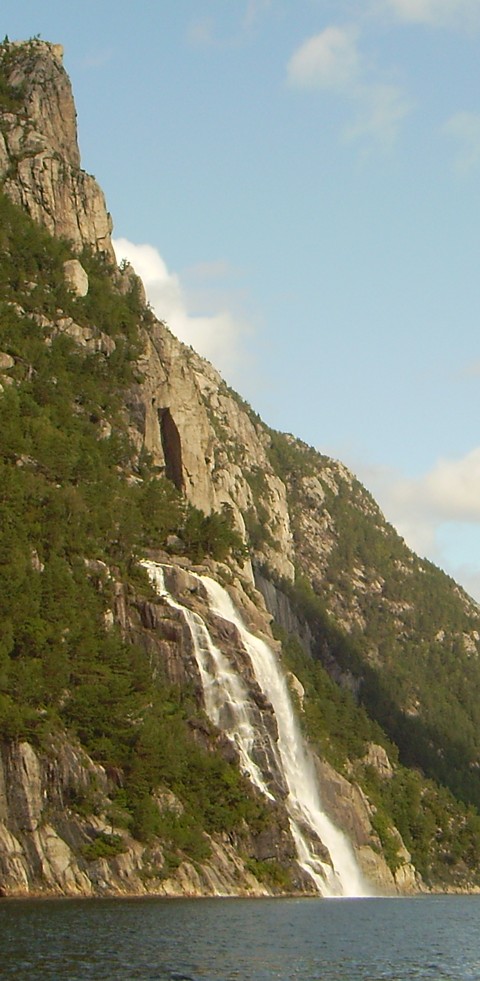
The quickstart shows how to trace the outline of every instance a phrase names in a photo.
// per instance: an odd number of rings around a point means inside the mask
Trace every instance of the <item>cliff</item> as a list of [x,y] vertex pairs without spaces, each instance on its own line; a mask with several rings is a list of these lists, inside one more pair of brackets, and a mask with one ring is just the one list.
[[80,157],[77,140],[76,115],[69,79],[63,68],[63,48],[59,45],[33,40],[25,44],[6,44],[2,52],[2,69],[9,96],[0,117],[0,174],[5,191],[13,201],[25,208],[32,218],[44,224],[52,234],[69,240],[77,250],[88,244],[114,258],[110,237],[112,222],[106,211],[104,197],[94,178],[80,169]]
[[[3,750],[0,771],[0,871],[2,896],[53,895],[81,896],[108,895],[268,895],[271,890],[256,879],[226,836],[217,835],[210,840],[211,857],[201,865],[185,860],[172,869],[165,847],[159,842],[147,846],[134,839],[123,826],[117,827],[113,811],[114,781],[77,746],[53,741],[46,754],[37,755],[29,743],[18,743]],[[182,805],[171,795],[165,793],[158,800],[158,808],[175,813]]]
[[[271,431],[208,363],[178,341],[149,311],[141,284],[131,268],[117,269],[110,241],[111,223],[100,188],[80,167],[74,104],[60,46],[36,41],[0,46],[0,175],[2,186],[1,416],[4,484],[0,615],[4,628],[0,659],[0,720],[2,739],[0,887],[5,894],[68,893],[254,894],[316,891],[296,849],[278,755],[279,728],[236,626],[215,614],[194,577],[208,575],[227,586],[246,624],[268,642],[289,679],[302,730],[316,753],[316,772],[326,813],[347,834],[364,875],[381,892],[422,889],[421,873],[431,888],[476,888],[480,827],[475,808],[480,802],[478,712],[472,693],[479,681],[480,619],[476,604],[441,572],[410,553],[350,471],[292,437]],[[212,722],[187,611],[199,616],[243,683],[256,738],[254,763],[265,767],[267,794],[245,778],[237,736],[228,721]],[[154,592],[138,561],[148,555],[168,567],[171,604]],[[317,840],[318,861],[329,867],[329,851]]]
[[[118,796],[122,775],[111,767],[96,764],[76,741],[50,736],[39,751],[26,741],[4,744],[0,758],[0,860],[1,894],[5,896],[62,894],[67,895],[269,895],[284,891],[311,894],[316,892],[308,875],[297,866],[294,845],[282,806],[269,801],[261,820],[242,822],[237,829],[208,835],[208,859],[192,861],[186,856],[173,858],[169,844],[156,837],[145,843],[132,835]],[[202,681],[182,612],[170,607],[161,599],[144,600],[123,587],[115,591],[114,614],[133,643],[148,650],[150,665],[164,667],[173,684],[194,687],[200,703],[202,696]],[[416,891],[420,884],[403,845],[402,862],[394,877],[380,854],[381,844],[371,824],[372,809],[362,792],[326,763],[318,761],[318,775],[326,805],[337,825],[346,830],[371,887],[384,893]],[[168,576],[171,592],[205,618],[215,639],[247,682],[257,736],[255,754],[269,774],[270,790],[280,802],[287,793],[268,734],[278,740],[271,706],[262,696],[236,629],[212,615],[196,582],[185,569],[168,564]],[[239,759],[233,744],[198,717],[189,720],[196,742],[207,748],[215,745],[238,765]],[[251,600],[238,582],[233,594],[258,634],[269,633],[267,612]],[[181,800],[166,787],[156,787],[155,806],[160,815],[181,818],[185,811]],[[197,571],[225,574],[225,570],[197,567]]]

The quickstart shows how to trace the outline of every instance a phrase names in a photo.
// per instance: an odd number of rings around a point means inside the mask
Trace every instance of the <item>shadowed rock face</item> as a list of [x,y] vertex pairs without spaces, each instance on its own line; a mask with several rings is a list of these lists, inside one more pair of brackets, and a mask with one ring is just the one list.
[[162,446],[165,459],[165,476],[174,483],[178,490],[184,490],[184,483],[182,461],[182,450],[180,436],[179,432],[169,408],[158,409]]
[[23,44],[3,44],[0,49],[0,68],[10,88],[15,104],[15,111],[0,112],[0,178],[5,178],[4,190],[15,203],[22,205],[34,219],[45,225],[52,234],[68,239],[79,252],[86,244],[115,260],[110,237],[113,225],[106,209],[104,196],[94,178],[80,169],[80,156],[77,139],[76,112],[69,78],[62,65],[63,48],[37,39]]

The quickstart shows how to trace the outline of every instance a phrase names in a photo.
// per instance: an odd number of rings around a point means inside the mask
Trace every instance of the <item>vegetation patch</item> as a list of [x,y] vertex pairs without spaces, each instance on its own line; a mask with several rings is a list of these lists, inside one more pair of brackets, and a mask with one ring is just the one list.
[[[6,35],[0,46],[0,111],[9,112],[17,112],[22,105],[25,92],[25,86],[13,86],[10,82],[10,73],[15,64],[18,57],[18,48],[11,44]],[[34,43],[33,38],[31,43]]]
[[[379,724],[370,717],[362,705],[357,704],[352,693],[335,683],[320,662],[309,657],[295,637],[289,637],[276,626],[275,632],[281,641],[285,666],[297,676],[304,689],[303,709],[300,719],[304,733],[311,745],[338,770],[359,784],[374,807],[372,824],[380,840],[387,863],[393,874],[404,860],[399,849],[399,840],[393,829],[397,828],[416,867],[429,885],[460,886],[468,869],[471,882],[480,885],[480,817],[474,807],[459,800],[445,787],[416,770],[406,768],[399,761],[399,750]],[[367,747],[372,743],[384,747],[392,766],[391,777],[380,776],[368,761]]]
[[96,836],[94,840],[83,848],[83,854],[87,861],[94,861],[102,858],[109,859],[117,856],[125,851],[125,844],[121,836],[113,834],[109,834],[101,832]]
[[291,872],[274,859],[260,860],[248,857],[244,859],[244,863],[247,869],[261,882],[275,890],[287,892],[292,888]]

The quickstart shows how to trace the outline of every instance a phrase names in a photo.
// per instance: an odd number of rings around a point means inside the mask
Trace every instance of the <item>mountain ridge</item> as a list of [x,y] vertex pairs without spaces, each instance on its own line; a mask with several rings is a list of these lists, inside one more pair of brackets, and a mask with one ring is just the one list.
[[[183,601],[189,598],[188,569],[199,568],[230,584],[244,613],[272,643],[272,616],[278,651],[290,672],[306,736],[328,761],[318,765],[331,812],[363,853],[364,871],[385,891],[430,888],[475,889],[480,830],[475,807],[479,802],[477,715],[473,694],[479,673],[480,619],[475,602],[430,564],[417,559],[385,521],[374,501],[347,469],[290,436],[271,431],[209,364],[179,342],[147,307],[141,283],[129,265],[116,268],[110,241],[111,223],[100,188],[80,169],[73,99],[58,47],[36,39],[17,46],[5,41],[0,50],[0,174],[6,196],[55,237],[37,234],[4,206],[2,341],[3,420],[12,430],[11,446],[4,435],[4,474],[28,501],[39,481],[50,510],[61,506],[63,541],[28,524],[24,545],[25,561],[35,579],[37,623],[23,632],[13,623],[3,692],[4,792],[0,813],[7,855],[1,887],[7,893],[38,891],[207,893],[218,888],[232,892],[309,891],[298,870],[281,807],[266,809],[245,790],[250,816],[242,815],[238,791],[223,828],[204,802],[203,831],[194,826],[190,780],[180,761],[174,774],[165,762],[163,776],[146,735],[149,727],[166,738],[164,713],[166,704],[200,771],[206,765],[196,745],[216,767],[217,794],[235,784],[236,753],[202,716],[203,697],[185,628],[151,592],[135,561],[143,554],[176,566],[176,588]],[[151,680],[140,680],[132,703],[120,688],[118,679],[138,670],[138,654],[105,652],[101,669],[90,650],[79,673],[74,663],[89,631],[78,610],[78,624],[46,609],[46,573],[60,596],[71,576],[99,619],[94,646],[109,648],[105,626],[147,656]],[[68,777],[53,797],[47,780],[56,753],[40,733],[42,712],[64,727],[90,757],[91,779]],[[108,706],[112,686],[144,728],[138,747],[98,718],[98,705]],[[14,758],[30,759],[35,818],[26,820],[11,779]],[[155,717],[142,714],[140,692],[164,674]],[[35,674],[46,675],[49,658],[54,661],[55,697],[50,699]],[[46,833],[40,790],[42,786],[56,816]],[[148,747],[148,775],[137,775],[142,739]],[[95,816],[91,796],[77,785],[100,782]],[[51,658],[52,645],[61,652],[61,633],[75,635],[67,652]],[[66,126],[41,129],[43,116],[53,120],[60,108]],[[432,674],[440,672],[446,683],[430,693]],[[207,874],[206,834],[216,857]],[[23,716],[15,719],[14,706],[21,703]]]

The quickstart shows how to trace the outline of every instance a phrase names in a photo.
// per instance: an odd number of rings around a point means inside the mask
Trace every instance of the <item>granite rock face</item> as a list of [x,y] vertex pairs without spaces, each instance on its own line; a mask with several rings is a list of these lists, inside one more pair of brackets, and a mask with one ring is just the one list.
[[[232,512],[236,528],[245,536],[248,515],[258,522],[263,521],[267,534],[258,550],[258,560],[266,562],[277,575],[292,580],[294,573],[293,538],[285,485],[274,472],[268,457],[269,438],[264,427],[234,393],[230,391],[215,368],[175,338],[163,323],[156,321],[145,335],[144,352],[138,364],[144,379],[132,393],[129,408],[133,425],[131,432],[140,452],[142,446],[150,453],[155,464],[181,488],[192,503],[206,513],[227,508]],[[262,510],[259,514],[259,496],[256,492],[256,484],[260,484]]]
[[14,202],[24,207],[31,217],[42,224],[54,235],[68,239],[79,252],[86,244],[115,261],[110,237],[113,223],[107,212],[103,193],[94,178],[80,169],[80,156],[77,139],[76,114],[69,78],[63,67],[63,47],[35,39],[24,44],[5,43],[0,51],[1,65],[12,93],[12,111],[3,111],[0,116],[0,175],[6,192]]
[[88,292],[89,285],[88,276],[86,272],[79,261],[75,259],[71,259],[64,262],[64,274],[66,283],[70,290],[77,296],[85,296]]
[[[0,750],[0,896],[22,896],[61,895],[70,896],[149,895],[201,896],[206,895],[269,895],[269,890],[249,871],[234,845],[226,837],[218,836],[211,840],[211,857],[201,865],[183,861],[173,874],[168,872],[160,842],[145,846],[134,840],[124,829],[113,826],[108,811],[115,786],[103,768],[93,763],[83,751],[66,740],[53,744],[41,755],[27,742],[15,743]],[[99,838],[107,839],[114,834],[122,842],[119,854],[110,858],[97,857],[89,850]],[[85,816],[85,799],[91,799],[91,812]]]

